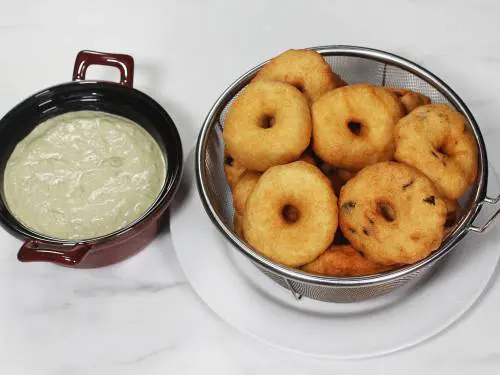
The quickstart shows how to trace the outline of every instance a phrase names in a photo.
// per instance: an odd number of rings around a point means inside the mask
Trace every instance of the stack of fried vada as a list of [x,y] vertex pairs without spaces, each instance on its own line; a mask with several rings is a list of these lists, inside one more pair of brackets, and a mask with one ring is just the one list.
[[310,273],[338,277],[366,276],[383,272],[422,260],[440,247],[446,232],[459,219],[460,207],[457,200],[477,178],[477,148],[464,116],[444,104],[433,104],[425,95],[402,88],[390,88],[366,84],[348,85],[314,50],[289,50],[276,57],[264,66],[230,106],[224,125],[223,135],[225,146],[224,170],[233,195],[235,233],[255,249],[272,260]]

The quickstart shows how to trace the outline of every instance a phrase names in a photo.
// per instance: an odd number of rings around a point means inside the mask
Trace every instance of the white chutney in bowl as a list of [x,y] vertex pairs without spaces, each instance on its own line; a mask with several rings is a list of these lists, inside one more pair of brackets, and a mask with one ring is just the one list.
[[163,187],[166,177],[166,161],[158,144],[146,130],[129,119],[99,111],[86,110],[65,113],[46,120],[34,128],[15,148],[7,162],[4,174],[4,196],[8,209],[15,218],[32,230],[48,237],[67,240],[91,239],[113,233],[140,219],[156,201]]

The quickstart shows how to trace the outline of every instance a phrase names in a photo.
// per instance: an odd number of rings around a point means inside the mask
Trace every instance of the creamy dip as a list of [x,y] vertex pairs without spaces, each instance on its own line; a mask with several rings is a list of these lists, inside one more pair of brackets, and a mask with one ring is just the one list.
[[7,163],[4,174],[4,195],[9,210],[21,223],[35,231],[50,237],[74,240],[102,236],[123,228],[143,215],[156,200],[164,184],[166,164],[159,146],[150,134],[137,124],[125,118],[98,111],[76,111],[54,117],[40,124],[16,146]]

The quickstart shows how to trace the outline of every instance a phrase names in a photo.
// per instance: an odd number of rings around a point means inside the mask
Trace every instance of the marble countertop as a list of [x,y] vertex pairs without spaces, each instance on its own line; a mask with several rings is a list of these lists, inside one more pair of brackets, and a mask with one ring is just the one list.
[[[243,72],[257,63],[287,48],[332,44],[364,45],[389,51],[418,62],[445,80],[465,100],[483,130],[493,168],[499,169],[500,113],[500,50],[499,1],[462,1],[394,0],[381,2],[261,0],[253,1],[104,1],[88,0],[84,2],[24,0],[10,3],[0,11],[0,75],[0,116],[4,114],[21,100],[42,88],[70,80],[75,56],[81,48],[133,54],[136,63],[135,87],[149,94],[167,109],[179,128],[186,153],[191,149],[206,112],[225,87]],[[167,226],[151,247],[129,260],[115,266],[92,270],[72,270],[46,264],[21,264],[15,259],[19,241],[9,237],[0,244],[0,374],[12,375],[23,374],[202,374],[329,374],[343,371],[351,373],[460,374],[498,374],[500,367],[500,283],[496,274],[481,300],[461,320],[436,337],[416,347],[379,358],[355,361],[319,360],[275,349],[243,335],[217,317],[197,296],[187,282],[176,259]],[[96,68],[88,71],[93,78],[117,80],[117,72]]]

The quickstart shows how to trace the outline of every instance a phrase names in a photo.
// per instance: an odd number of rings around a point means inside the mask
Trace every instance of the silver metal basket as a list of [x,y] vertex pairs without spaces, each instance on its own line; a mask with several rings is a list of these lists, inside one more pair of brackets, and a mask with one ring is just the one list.
[[482,232],[488,228],[498,214],[500,209],[482,226],[476,226],[472,223],[484,204],[495,204],[499,202],[500,196],[490,198],[486,196],[488,176],[486,149],[480,130],[472,115],[462,100],[442,81],[434,75],[418,65],[398,56],[382,51],[360,47],[348,46],[327,46],[312,48],[321,54],[334,70],[349,84],[361,82],[390,87],[406,88],[427,95],[436,103],[446,103],[454,107],[465,115],[476,140],[479,152],[478,179],[461,203],[464,209],[461,218],[449,232],[440,249],[418,263],[387,273],[361,277],[329,277],[310,274],[277,263],[264,256],[247,244],[233,230],[233,210],[231,192],[224,175],[224,146],[222,135],[227,108],[266,62],[255,67],[240,77],[224,92],[211,109],[203,125],[196,147],[196,171],[198,190],[207,213],[212,221],[228,240],[256,266],[274,281],[290,291],[297,300],[304,296],[318,300],[332,302],[354,302],[385,294],[403,285],[409,281],[426,274],[452,251],[453,247],[469,232]]

